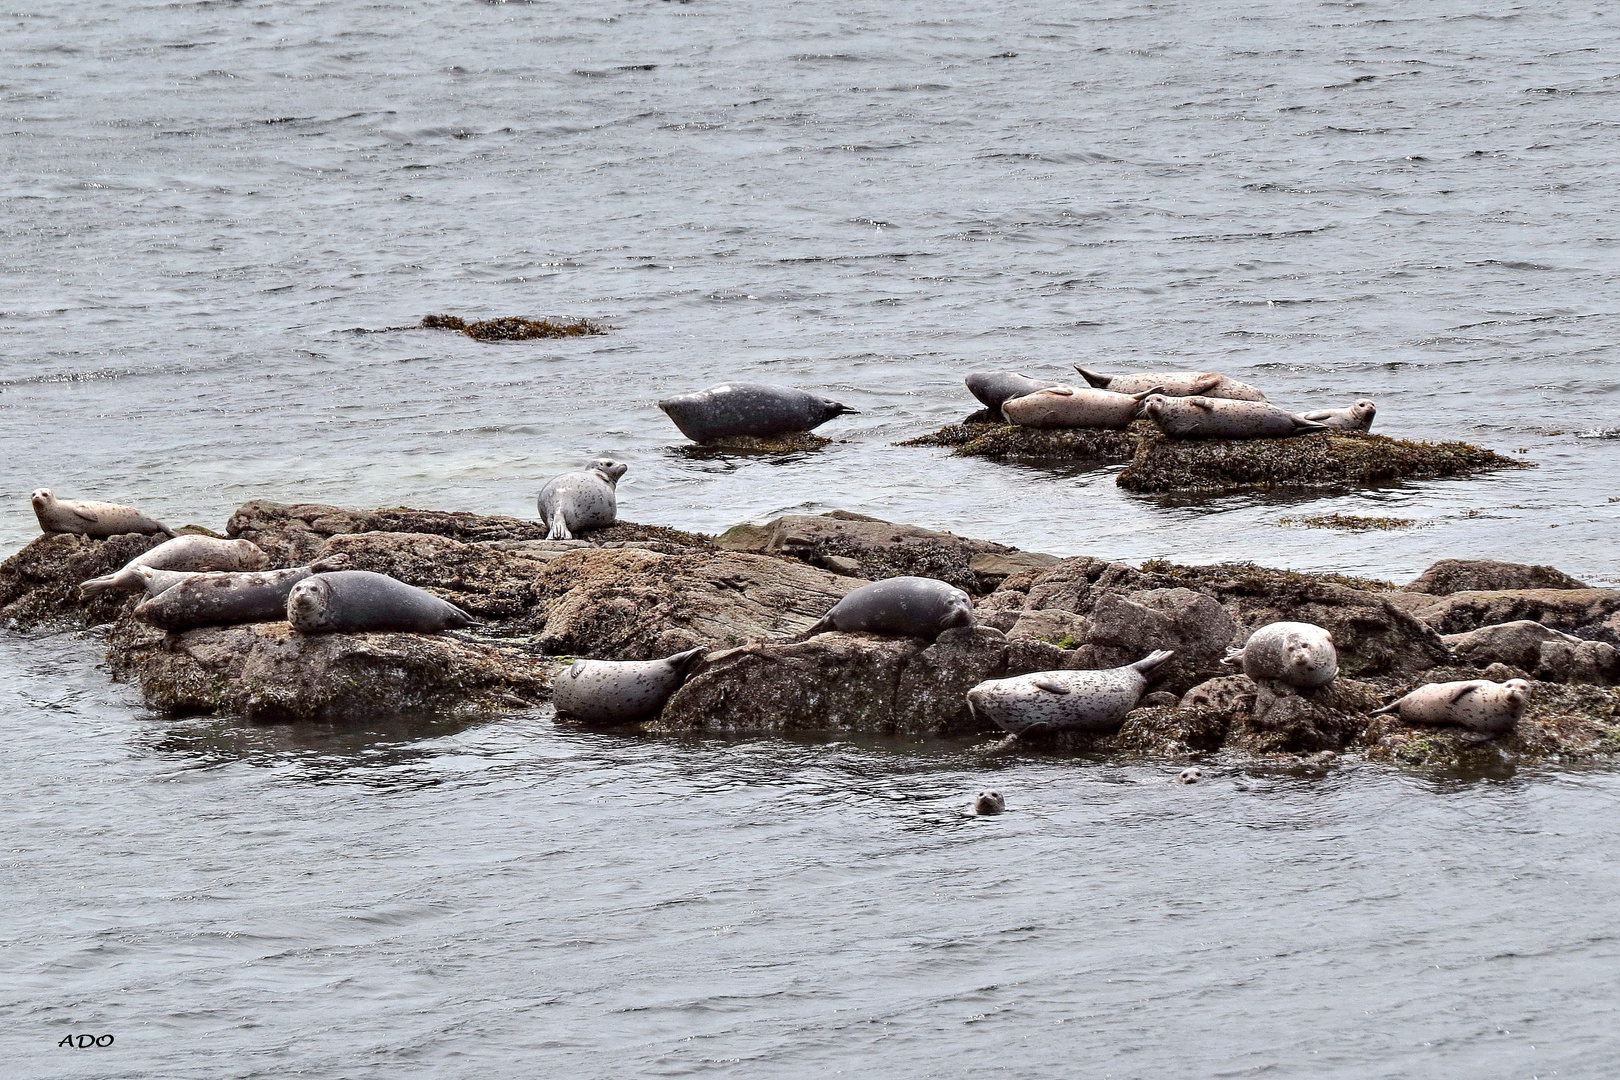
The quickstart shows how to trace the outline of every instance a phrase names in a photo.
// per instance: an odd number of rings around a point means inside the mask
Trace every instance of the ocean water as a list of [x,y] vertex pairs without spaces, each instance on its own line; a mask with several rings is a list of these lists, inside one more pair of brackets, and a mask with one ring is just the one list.
[[[135,502],[169,522],[219,526],[248,497],[531,515],[543,480],[604,452],[628,462],[619,508],[626,519],[708,531],[796,510],[848,509],[1061,554],[1258,563],[1406,579],[1443,556],[1546,561],[1595,583],[1614,583],[1619,367],[1616,15],[1591,3],[862,3],[100,2],[0,10],[0,551],[34,535],[28,491]],[[0,721],[7,730],[0,1052],[25,1077],[583,1075],[1605,1076],[1614,1072],[1616,778],[1600,769],[1439,778],[1368,766],[1266,776],[1219,763],[1189,789],[1164,764],[987,756],[970,745],[632,741],[560,730],[542,713],[458,729],[378,720],[363,730],[251,729],[230,720],[163,721],[107,679],[93,639],[0,640]],[[1074,362],[1108,371],[1180,366],[1227,371],[1299,411],[1374,398],[1384,433],[1489,445],[1535,468],[1322,496],[1230,498],[1188,506],[1119,492],[1113,470],[1039,469],[892,445],[971,412],[962,376],[996,366],[1061,378]],[[768,457],[691,454],[654,402],[730,378],[803,385],[862,410],[826,425],[823,451]],[[588,317],[612,327],[603,337],[496,345],[411,326],[430,313]],[[1284,521],[1334,512],[1408,519],[1396,532],[1348,535]],[[977,821],[963,810],[985,784],[1006,792],[1009,814]],[[105,1049],[57,1047],[79,1032],[114,1034]]]

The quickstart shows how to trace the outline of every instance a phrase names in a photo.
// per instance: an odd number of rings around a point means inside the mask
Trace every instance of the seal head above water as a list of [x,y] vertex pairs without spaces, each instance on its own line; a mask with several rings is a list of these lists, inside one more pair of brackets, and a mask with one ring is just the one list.
[[299,581],[289,590],[284,606],[285,616],[295,630],[305,634],[340,632],[405,632],[428,633],[466,627],[473,619],[459,607],[430,593],[384,574],[353,569],[314,574]]
[[1302,688],[1322,687],[1336,678],[1339,670],[1335,646],[1330,632],[1317,625],[1298,622],[1275,622],[1261,627],[1251,634],[1241,649],[1231,649],[1221,663],[1240,667],[1250,679],[1278,681]]
[[1264,402],[1197,397],[1171,397],[1154,393],[1143,402],[1143,412],[1163,433],[1173,438],[1192,439],[1245,439],[1286,437],[1327,429],[1327,425],[1305,419]]
[[1481,679],[1475,680],[1428,684],[1375,711],[1372,715],[1395,714],[1405,723],[1459,726],[1489,737],[1499,736],[1512,730],[1526,710],[1532,688],[1526,680],[1514,679],[1501,683]]
[[725,383],[697,392],[672,397],[657,403],[685,436],[700,444],[735,437],[767,438],[788,433],[810,431],[836,416],[859,413],[842,403],[798,389],[764,384]]
[[546,540],[573,539],[575,534],[612,526],[616,520],[616,483],[628,469],[625,464],[604,458],[595,460],[584,470],[566,473],[552,479],[541,489],[537,501],[539,516],[549,530]]
[[1157,387],[1165,396],[1180,397],[1199,396],[1234,400],[1267,401],[1265,394],[1257,388],[1215,372],[1177,371],[1108,375],[1092,371],[1076,363],[1075,368],[1091,386],[1120,393],[1135,394]]
[[969,711],[1016,735],[1034,730],[1112,733],[1119,729],[1128,713],[1138,705],[1153,672],[1171,659],[1175,652],[1160,650],[1131,665],[1101,671],[1048,671],[982,682],[967,692]]
[[656,716],[670,697],[685,681],[707,652],[706,648],[699,647],[662,659],[647,661],[617,661],[580,659],[553,680],[553,698],[558,714],[586,723],[599,724],[631,723]]
[[100,539],[131,533],[175,535],[170,528],[134,507],[100,502],[63,500],[56,498],[50,489],[41,488],[32,492],[30,501],[42,531],[48,534],[59,533],[80,535]]
[[799,636],[801,640],[826,631],[861,632],[923,638],[932,641],[948,628],[974,626],[971,599],[965,592],[941,580],[923,577],[901,576],[869,583],[858,587],[847,594],[819,621]]

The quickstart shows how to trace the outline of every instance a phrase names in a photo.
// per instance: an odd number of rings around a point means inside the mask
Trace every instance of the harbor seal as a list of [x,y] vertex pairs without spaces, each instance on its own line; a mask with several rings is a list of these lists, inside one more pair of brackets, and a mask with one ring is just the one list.
[[1142,401],[1151,394],[1161,392],[1160,387],[1132,395],[1088,387],[1082,388],[1060,385],[1043,389],[1006,401],[1002,407],[1002,414],[1012,423],[1029,428],[1095,428],[1124,429],[1139,415]]
[[708,651],[700,646],[663,659],[647,661],[617,661],[580,659],[553,681],[553,699],[558,713],[586,723],[613,724],[628,723],[656,716],[670,697],[685,681]]
[[1494,737],[1511,731],[1525,712],[1532,687],[1525,679],[1514,679],[1501,683],[1481,679],[1424,685],[1378,710],[1371,715],[1394,714],[1405,723],[1460,726],[1488,737]]
[[537,501],[539,517],[549,529],[546,540],[573,539],[575,533],[605,528],[616,522],[616,482],[628,470],[625,464],[604,458],[593,460],[587,469],[566,473],[552,479],[541,489]]
[[[277,621],[285,618],[288,594],[296,584],[316,573],[310,566],[279,570],[250,572],[209,572],[190,575],[142,601],[132,610],[135,617],[166,631],[175,632],[206,626]],[[180,573],[171,571],[153,571],[154,574]]]
[[935,578],[902,576],[869,583],[858,587],[847,594],[819,621],[794,640],[803,640],[826,631],[861,632],[923,638],[931,641],[948,628],[974,626],[971,598],[963,591]]
[[89,596],[109,591],[135,592],[144,590],[150,592],[150,584],[137,571],[142,568],[167,571],[248,571],[262,569],[268,562],[268,556],[252,542],[242,539],[229,540],[201,535],[184,535],[168,540],[133,559],[117,572],[90,579],[80,584],[81,592]]
[[1332,681],[1339,674],[1336,650],[1330,631],[1313,624],[1283,621],[1266,624],[1252,633],[1242,648],[1229,650],[1222,663],[1240,667],[1249,679],[1278,681],[1302,688],[1321,687]]
[[294,629],[307,635],[335,632],[381,632],[390,631],[428,633],[464,627],[472,623],[472,617],[459,607],[431,593],[381,573],[356,570],[341,570],[313,574],[294,583],[286,597],[283,613]]
[[1362,399],[1343,409],[1318,410],[1302,414],[1304,419],[1321,423],[1330,428],[1347,431],[1369,431],[1376,414],[1376,405],[1372,400]]
[[1076,363],[1075,368],[1092,387],[1130,394],[1138,393],[1157,386],[1165,396],[1178,397],[1200,396],[1225,399],[1264,402],[1267,396],[1257,388],[1215,372],[1177,371],[1109,375],[1093,372]]
[[842,403],[798,389],[761,384],[725,383],[697,392],[671,397],[658,403],[658,407],[666,413],[686,437],[700,444],[740,436],[763,438],[789,433],[810,431],[838,415],[859,413]]
[[1055,382],[1035,379],[1018,372],[1004,371],[978,372],[967,375],[964,381],[971,394],[985,406],[991,413],[1001,415],[1002,406],[1009,400],[1057,385]]
[[32,492],[30,500],[42,531],[48,534],[57,533],[74,534],[101,539],[128,533],[161,534],[171,537],[175,535],[170,528],[134,507],[99,502],[64,500],[57,499],[50,489],[42,488]]
[[979,683],[966,694],[969,708],[975,717],[988,719],[1014,735],[1036,730],[1112,733],[1120,728],[1127,713],[1138,705],[1151,674],[1175,655],[1173,651],[1159,650],[1133,664],[1101,671],[1064,670],[1041,672]]
[[1264,402],[1220,399],[1205,397],[1171,397],[1155,394],[1146,398],[1142,407],[1146,416],[1167,436],[1185,439],[1244,439],[1288,437],[1314,431],[1328,430],[1327,425],[1305,419]]
[[1202,775],[1201,770],[1197,767],[1188,767],[1181,770],[1176,779],[1178,783],[1189,785],[1197,783],[1202,779]]
[[1005,800],[999,792],[992,790],[986,790],[978,793],[974,805],[974,813],[980,816],[995,816],[1005,811]]

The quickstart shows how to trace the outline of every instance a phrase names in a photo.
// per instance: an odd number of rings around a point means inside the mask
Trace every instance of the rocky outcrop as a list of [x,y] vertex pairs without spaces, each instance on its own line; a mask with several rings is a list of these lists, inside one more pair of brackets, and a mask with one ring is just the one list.
[[1591,587],[1550,566],[1521,564],[1489,560],[1470,560],[1448,559],[1434,563],[1414,581],[1403,587],[1403,591],[1441,596],[1462,592],[1540,589],[1575,590]]
[[675,693],[652,730],[738,733],[853,732],[889,735],[962,734],[996,729],[992,723],[975,719],[966,706],[966,692],[980,681],[1030,672],[1078,667],[1075,655],[1038,642],[1010,640],[994,629],[979,627],[946,630],[935,642],[827,632],[800,643],[756,643],[715,655]]
[[133,559],[168,539],[164,536],[132,533],[99,540],[71,534],[43,534],[0,564],[0,626],[16,630],[68,630],[112,621],[129,604],[129,596],[111,592],[85,598],[77,587],[83,581],[117,571]]
[[439,635],[399,634],[337,634],[309,636],[296,633],[284,622],[197,629],[171,636],[127,619],[116,626],[109,640],[108,659],[115,678],[137,682],[149,707],[170,715],[221,713],[239,715],[251,722],[317,721],[350,723],[381,715],[426,714],[465,717],[529,707],[548,700],[554,663],[521,651]]
[[1126,430],[1071,428],[1039,429],[988,421],[989,412],[981,411],[970,416],[964,423],[945,427],[934,433],[901,442],[902,446],[948,446],[958,455],[1005,459],[1074,461],[1100,465],[1127,463],[1134,458],[1141,443],[1156,430],[1149,424],[1139,423]]
[[909,575],[939,578],[975,596],[990,592],[1011,574],[1056,563],[1056,556],[1025,552],[1003,545],[909,525],[896,524],[846,511],[835,511],[822,515],[789,515],[761,525],[738,525],[716,538],[714,544],[724,550],[796,559],[838,574],[870,580]]
[[1400,591],[1387,594],[1391,603],[1443,634],[1461,634],[1487,626],[1529,620],[1583,637],[1614,641],[1615,627],[1606,625],[1620,610],[1620,590],[1580,588],[1576,589],[1525,589],[1458,592],[1440,596]]
[[1611,685],[1620,680],[1620,651],[1605,642],[1584,640],[1533,621],[1521,620],[1448,636],[1443,639],[1459,662],[1482,669],[1494,664],[1502,664],[1540,680],[1551,682],[1581,682]]

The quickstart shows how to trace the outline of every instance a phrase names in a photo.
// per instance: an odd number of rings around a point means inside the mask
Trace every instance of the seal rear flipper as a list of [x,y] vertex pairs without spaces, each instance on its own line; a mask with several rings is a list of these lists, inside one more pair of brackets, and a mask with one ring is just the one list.
[[1378,709],[1372,711],[1369,715],[1375,716],[1380,715],[1397,714],[1400,703],[1405,700],[1404,696]]
[[1073,364],[1074,369],[1094,388],[1107,389],[1113,380],[1113,376],[1100,374],[1089,370],[1078,364]]
[[1236,647],[1229,647],[1227,655],[1219,662],[1224,665],[1237,666],[1242,666],[1245,651],[1244,648]]
[[797,643],[805,641],[821,633],[833,630],[834,626],[830,613],[805,630],[797,635],[785,639],[787,643]]
[[557,519],[550,524],[545,540],[570,540],[574,539],[560,513]]

